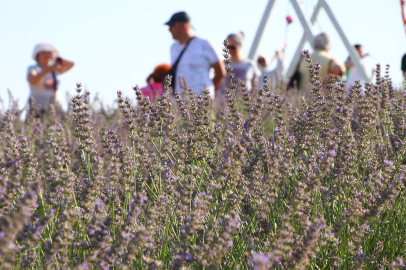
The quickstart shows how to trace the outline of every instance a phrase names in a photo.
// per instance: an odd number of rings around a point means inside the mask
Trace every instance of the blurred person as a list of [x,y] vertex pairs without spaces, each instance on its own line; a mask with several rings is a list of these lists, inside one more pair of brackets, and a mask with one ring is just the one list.
[[71,69],[75,63],[58,57],[59,53],[52,45],[45,43],[36,44],[31,57],[36,61],[36,64],[29,67],[27,74],[27,81],[29,82],[30,90],[30,97],[34,98],[35,102],[40,108],[40,112],[43,113],[47,104],[57,102],[61,103],[58,93],[58,87],[60,75]]
[[157,98],[162,94],[163,88],[163,84],[165,75],[171,68],[171,66],[167,64],[161,64],[157,66],[156,66],[153,73],[150,74],[146,81],[148,85],[144,88],[140,89],[143,95],[147,97],[152,101],[156,101]]
[[[347,69],[346,73],[347,77],[346,86],[348,90],[350,89],[351,85],[354,85],[357,80],[361,82],[362,85],[364,82],[358,70],[355,66],[350,57],[349,55],[345,63],[346,70]],[[369,55],[368,53],[366,54],[363,53],[363,45],[359,44],[354,45],[354,46],[361,60]],[[373,68],[370,78],[368,79],[372,82],[374,74],[375,70]],[[361,64],[365,71],[366,71],[365,65],[361,63]]]
[[261,72],[261,76],[259,79],[258,83],[258,87],[262,87],[263,83],[262,79],[264,75],[265,75],[269,76],[270,82],[272,82],[276,81],[276,76],[281,75],[283,71],[283,57],[282,59],[283,52],[277,50],[274,57],[277,59],[277,64],[275,68],[273,69],[270,67],[271,61],[268,57],[264,54],[259,55],[257,60],[258,66]]
[[[246,81],[246,83],[248,90],[252,90],[252,88],[258,84],[259,77],[261,76],[261,72],[258,67],[253,60],[243,57],[241,51],[242,46],[244,38],[244,34],[242,32],[229,34],[227,38],[228,42],[227,48],[231,57],[232,62],[230,65],[233,69],[232,73],[236,74],[233,79],[232,79],[234,83],[238,83],[241,81]],[[226,88],[229,83],[231,79],[225,78],[223,87]]]
[[402,58],[401,65],[401,69],[403,73],[403,76],[406,77],[406,54],[404,54],[404,56]]
[[[222,80],[225,75],[225,69],[221,57],[213,43],[207,39],[194,35],[192,28],[189,15],[185,12],[179,12],[172,15],[169,21],[164,24],[168,26],[174,40],[170,50],[172,67],[171,73],[175,74],[174,83],[174,91],[180,91],[181,87],[179,79],[184,78],[188,88],[193,88],[194,93],[201,94],[202,90],[209,89],[212,100],[221,85]],[[214,78],[210,79],[210,70],[214,68]]]
[[[319,63],[321,66],[321,72],[320,76],[323,81],[327,80],[330,74],[341,76],[345,73],[345,69],[344,65],[340,63],[334,58],[329,55],[328,52],[330,49],[330,40],[329,36],[325,33],[321,33],[314,37],[313,43],[313,47],[314,51],[312,54],[312,64]],[[301,90],[305,90],[310,87],[309,76],[308,63],[304,59],[304,57],[302,57],[298,65],[297,71],[301,74],[300,82],[298,82],[298,88]]]

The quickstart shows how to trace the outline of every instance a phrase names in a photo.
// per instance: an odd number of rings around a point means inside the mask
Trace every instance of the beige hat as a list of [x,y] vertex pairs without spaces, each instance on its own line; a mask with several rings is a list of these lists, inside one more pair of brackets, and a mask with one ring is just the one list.
[[51,44],[45,43],[41,43],[36,45],[33,51],[32,56],[33,59],[36,60],[37,55],[41,52],[45,51],[52,52],[53,56],[53,58],[56,58],[59,54],[57,50]]

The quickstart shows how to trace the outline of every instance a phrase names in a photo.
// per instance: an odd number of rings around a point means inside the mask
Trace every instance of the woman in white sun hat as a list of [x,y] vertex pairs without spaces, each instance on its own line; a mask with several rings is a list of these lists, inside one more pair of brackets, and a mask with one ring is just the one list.
[[35,105],[40,107],[42,113],[49,102],[60,102],[57,97],[58,84],[59,80],[59,76],[73,67],[74,62],[60,58],[57,50],[52,45],[45,43],[36,44],[31,57],[37,62],[28,68],[27,80],[30,86],[30,97],[33,97],[35,101]]

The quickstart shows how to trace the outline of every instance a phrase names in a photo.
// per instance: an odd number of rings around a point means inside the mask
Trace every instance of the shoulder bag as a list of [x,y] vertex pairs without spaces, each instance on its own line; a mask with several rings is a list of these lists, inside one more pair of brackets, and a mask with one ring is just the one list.
[[184,48],[181,52],[177,59],[171,68],[165,75],[165,78],[167,75],[171,75],[172,76],[172,80],[170,86],[171,86],[173,90],[173,94],[175,91],[176,73],[177,67],[181,58],[191,41],[194,37],[192,37],[187,43]]

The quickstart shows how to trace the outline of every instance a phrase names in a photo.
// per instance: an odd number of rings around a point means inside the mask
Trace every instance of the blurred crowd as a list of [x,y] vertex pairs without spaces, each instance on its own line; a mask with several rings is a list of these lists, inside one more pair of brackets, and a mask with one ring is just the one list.
[[[168,75],[172,75],[172,90],[181,92],[185,89],[192,88],[195,94],[201,94],[203,90],[208,89],[212,100],[224,94],[224,90],[230,82],[225,70],[220,51],[211,40],[194,34],[190,16],[185,12],[179,12],[172,15],[166,23],[172,36],[175,41],[170,48],[170,54],[171,64],[161,64],[155,67],[154,71],[149,75],[146,81],[147,85],[141,89],[142,93],[154,101],[162,94],[164,78]],[[30,96],[34,99],[40,115],[48,102],[62,102],[58,89],[60,75],[68,71],[74,66],[74,62],[60,57],[56,48],[49,44],[42,43],[35,46],[32,56],[36,63],[28,68],[27,80],[30,87]],[[246,81],[247,88],[250,90],[262,87],[262,76],[268,75],[270,82],[274,83],[282,74],[284,68],[283,64],[284,50],[276,51],[271,59],[265,54],[261,54],[254,60],[244,57],[241,50],[244,43],[244,36],[242,32],[230,33],[226,38],[228,43],[227,48],[231,58],[234,76],[231,81],[235,83]],[[349,56],[344,64],[329,54],[331,44],[329,36],[325,33],[320,33],[314,39],[312,46],[314,50],[312,54],[313,63],[318,63],[322,66],[321,71],[321,76],[325,81],[331,73],[342,77],[347,82],[347,86],[353,85],[356,80],[363,82],[359,71]],[[287,84],[287,90],[292,88],[302,90],[309,87],[309,72],[306,61],[301,57]],[[368,55],[361,44],[355,44],[355,48],[361,60]],[[406,53],[402,60],[402,69],[406,76]],[[375,70],[369,73],[363,65],[364,70],[369,74],[371,81]],[[271,65],[275,59],[277,64]]]

